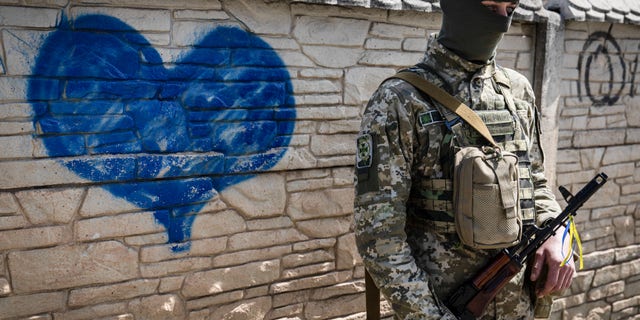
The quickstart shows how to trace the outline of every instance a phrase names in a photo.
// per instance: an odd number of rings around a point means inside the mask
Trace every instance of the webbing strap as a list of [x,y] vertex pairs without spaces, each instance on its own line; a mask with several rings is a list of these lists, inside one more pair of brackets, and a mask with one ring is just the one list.
[[498,146],[491,135],[489,130],[479,116],[470,108],[447,92],[421,77],[413,72],[407,71],[402,71],[389,78],[398,78],[408,82],[434,99],[442,104],[446,107],[460,116],[465,121],[474,128],[489,142],[495,147],[498,148]]
[[366,320],[380,320],[380,293],[379,289],[375,284],[369,273],[365,267],[365,288],[366,310]]

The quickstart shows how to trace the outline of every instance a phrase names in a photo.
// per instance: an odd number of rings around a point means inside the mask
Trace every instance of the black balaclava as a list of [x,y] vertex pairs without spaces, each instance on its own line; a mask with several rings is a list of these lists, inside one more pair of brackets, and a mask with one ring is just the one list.
[[[508,31],[513,14],[506,17],[498,14],[481,4],[481,0],[441,0],[440,4],[443,12],[442,25],[438,36],[438,40],[442,45],[451,50],[465,59],[474,62],[484,64],[493,56],[496,48],[504,33]],[[517,3],[517,1],[494,0],[497,2],[508,2]]]

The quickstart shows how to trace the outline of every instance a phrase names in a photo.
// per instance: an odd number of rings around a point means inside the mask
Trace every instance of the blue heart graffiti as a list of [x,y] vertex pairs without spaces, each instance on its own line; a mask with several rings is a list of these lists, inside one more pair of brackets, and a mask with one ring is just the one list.
[[94,182],[115,196],[125,199],[141,208],[153,211],[158,222],[166,228],[169,241],[176,251],[188,249],[193,221],[206,202],[226,188],[272,167],[281,159],[289,144],[296,116],[292,85],[286,67],[276,52],[260,38],[239,28],[226,26],[213,29],[176,61],[165,62],[145,38],[132,28],[118,19],[102,15],[86,15],[71,21],[63,21],[58,29],[49,35],[39,51],[28,87],[28,97],[35,112],[36,139],[41,139],[51,157],[60,157],[59,161],[78,175]]

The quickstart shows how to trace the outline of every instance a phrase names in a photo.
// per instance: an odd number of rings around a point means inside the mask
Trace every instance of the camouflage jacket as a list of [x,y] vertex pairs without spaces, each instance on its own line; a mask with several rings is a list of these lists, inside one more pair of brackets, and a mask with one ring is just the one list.
[[[474,274],[495,252],[488,250],[476,250],[460,245],[455,231],[433,224],[415,223],[414,219],[409,219],[410,205],[426,181],[446,181],[451,178],[450,149],[451,132],[443,120],[446,109],[422,94],[404,80],[393,79],[383,82],[370,100],[364,112],[358,142],[355,212],[355,231],[358,248],[367,269],[384,295],[391,302],[397,319],[455,319],[441,303],[458,285]],[[497,67],[494,60],[485,65],[474,64],[459,57],[438,43],[432,34],[423,61],[410,69],[443,88],[478,112],[505,109],[505,100],[500,90],[510,90],[517,112],[517,121],[523,134],[523,143],[515,144],[503,141],[504,149],[519,149],[530,160],[529,173],[532,184],[532,196],[535,200],[536,224],[558,214],[560,209],[546,183],[543,171],[543,156],[538,144],[537,112],[532,89],[527,79],[515,71]],[[509,319],[532,318],[532,305],[522,271],[499,295],[487,309],[482,319]],[[498,84],[502,80],[498,75],[505,75],[509,80]]]

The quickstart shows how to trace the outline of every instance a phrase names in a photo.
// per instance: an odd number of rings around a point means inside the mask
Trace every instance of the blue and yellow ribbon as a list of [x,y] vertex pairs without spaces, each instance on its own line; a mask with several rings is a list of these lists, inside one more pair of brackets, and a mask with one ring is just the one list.
[[[567,264],[570,260],[573,255],[575,244],[578,248],[579,264],[579,269],[582,270],[584,266],[583,259],[583,254],[581,241],[573,216],[569,216],[569,223],[565,229],[562,239],[562,252],[564,256],[564,259],[560,265],[561,267]],[[571,250],[565,255],[564,252],[564,245],[567,235],[569,236],[569,246]],[[575,238],[575,243],[573,242]]]

